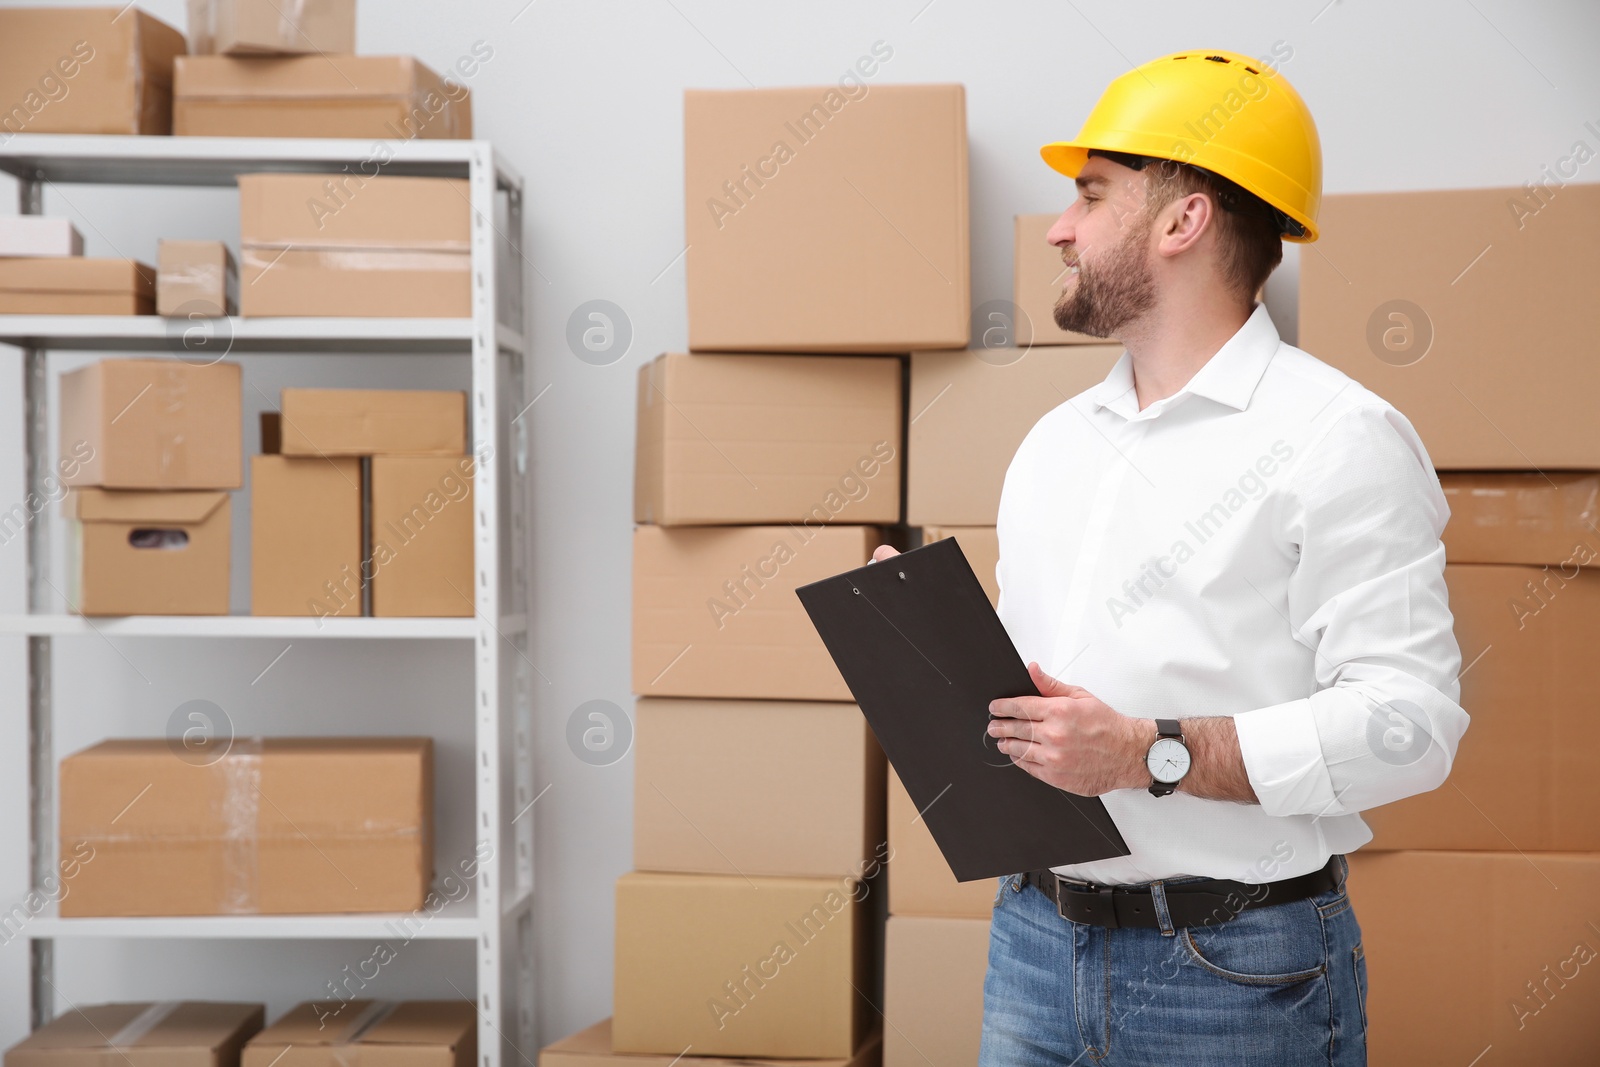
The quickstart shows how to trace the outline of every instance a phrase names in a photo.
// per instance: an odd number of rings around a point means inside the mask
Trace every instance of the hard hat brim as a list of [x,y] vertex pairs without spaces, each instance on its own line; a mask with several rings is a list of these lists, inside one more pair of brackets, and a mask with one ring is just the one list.
[[[1089,150],[1125,152],[1162,158],[1170,158],[1163,152],[1153,151],[1136,136],[1131,136],[1114,145],[1111,138],[1093,144],[1071,141],[1051,142],[1040,147],[1040,155],[1044,162],[1057,172],[1074,179],[1078,177],[1087,161]],[[1274,202],[1266,196],[1262,196],[1263,200],[1294,218],[1307,232],[1302,236],[1283,235],[1281,239],[1294,243],[1311,243],[1318,239],[1318,230],[1314,222],[1287,210],[1284,204]]]

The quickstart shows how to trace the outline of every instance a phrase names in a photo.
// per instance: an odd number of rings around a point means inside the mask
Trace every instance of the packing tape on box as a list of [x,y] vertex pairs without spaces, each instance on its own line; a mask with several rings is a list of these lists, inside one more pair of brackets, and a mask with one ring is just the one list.
[[221,820],[224,827],[223,848],[223,888],[222,911],[228,914],[255,914],[259,909],[259,822],[262,738],[237,738],[219,763],[224,780]]
[[341,1033],[330,1043],[329,1050],[336,1062],[343,1067],[355,1067],[359,1062],[359,1050],[356,1044],[365,1033],[388,1017],[400,1006],[400,1002],[375,1000],[354,1017]]
[[165,1020],[183,1002],[175,1000],[152,1003],[118,1030],[106,1038],[107,1047],[119,1051],[137,1044],[139,1040]]
[[310,248],[296,245],[280,246],[248,244],[241,248],[241,264],[246,271],[257,269],[263,272],[287,260],[291,267],[338,271],[425,271],[470,271],[471,257],[468,249],[377,248],[367,249],[341,248]]

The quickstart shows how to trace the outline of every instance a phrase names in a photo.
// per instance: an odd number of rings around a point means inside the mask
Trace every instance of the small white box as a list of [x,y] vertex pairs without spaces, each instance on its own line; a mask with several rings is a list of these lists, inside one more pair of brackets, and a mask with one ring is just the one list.
[[24,215],[0,216],[0,257],[56,257],[81,256],[83,252],[83,238],[69,219],[64,218]]

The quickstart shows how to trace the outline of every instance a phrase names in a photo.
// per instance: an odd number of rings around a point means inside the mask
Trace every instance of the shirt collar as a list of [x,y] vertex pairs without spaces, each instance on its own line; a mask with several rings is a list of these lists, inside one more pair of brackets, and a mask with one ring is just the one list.
[[1125,350],[1102,383],[1092,389],[1091,398],[1096,407],[1108,408],[1127,419],[1149,418],[1178,403],[1180,398],[1190,394],[1202,396],[1237,410],[1245,409],[1268,364],[1280,345],[1280,337],[1264,305],[1258,303],[1244,324],[1176,393],[1152,404],[1141,412],[1138,407],[1131,355]]

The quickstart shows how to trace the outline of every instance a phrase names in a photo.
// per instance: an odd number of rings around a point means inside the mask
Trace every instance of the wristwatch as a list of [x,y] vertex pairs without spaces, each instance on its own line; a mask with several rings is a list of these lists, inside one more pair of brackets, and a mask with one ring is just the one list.
[[1177,785],[1191,767],[1191,754],[1184,742],[1179,721],[1168,719],[1156,719],[1157,738],[1149,748],[1146,758],[1147,766],[1152,776],[1149,792],[1156,797],[1166,796],[1175,792]]

